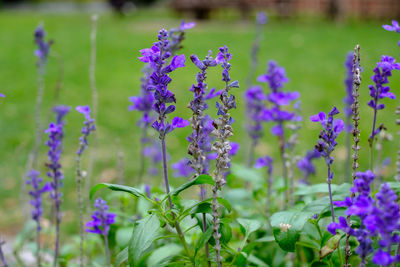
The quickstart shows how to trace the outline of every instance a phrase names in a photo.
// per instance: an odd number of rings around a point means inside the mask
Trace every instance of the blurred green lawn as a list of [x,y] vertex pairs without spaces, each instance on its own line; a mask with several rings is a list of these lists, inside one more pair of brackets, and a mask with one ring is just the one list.
[[[23,221],[19,204],[20,181],[24,171],[28,153],[33,143],[34,129],[34,108],[37,89],[37,76],[34,54],[33,31],[39,22],[43,22],[49,37],[55,41],[47,68],[44,113],[50,109],[57,80],[60,58],[63,62],[64,76],[59,102],[73,107],[92,103],[88,72],[90,41],[90,16],[85,14],[67,15],[54,15],[24,12],[1,12],[0,17],[0,91],[8,96],[0,101],[0,172],[1,176],[0,197],[0,229],[16,233]],[[299,21],[273,21],[265,26],[259,57],[258,75],[265,71],[267,61],[273,59],[285,67],[290,81],[285,88],[289,90],[296,90],[301,93],[304,121],[299,145],[296,150],[297,154],[302,155],[315,144],[320,128],[308,121],[308,117],[320,111],[329,111],[334,104],[343,111],[342,100],[345,94],[343,82],[345,71],[343,66],[346,54],[357,44],[361,45],[362,66],[364,70],[361,90],[361,170],[368,169],[368,150],[367,141],[372,121],[372,113],[365,103],[369,100],[368,86],[371,82],[372,69],[383,53],[397,57],[400,51],[397,42],[400,36],[383,30],[380,22],[356,23],[333,23],[317,20]],[[124,153],[124,174],[129,185],[135,185],[135,177],[138,172],[138,163],[140,131],[135,126],[140,114],[128,111],[128,97],[139,93],[142,63],[138,61],[139,49],[148,47],[154,42],[159,29],[177,26],[181,20],[164,11],[141,10],[127,18],[121,18],[111,15],[100,16],[98,32],[97,83],[99,95],[99,119],[98,123],[99,145],[94,177],[94,181],[115,181],[117,174],[117,152],[119,147]],[[214,21],[198,23],[196,27],[188,31],[182,52],[188,56],[193,53],[203,58],[209,49],[216,52],[219,47],[226,44],[233,55],[231,77],[238,80],[243,86],[236,91],[238,107],[232,114],[236,120],[234,140],[243,145],[234,161],[239,163],[246,158],[246,134],[244,128],[244,102],[242,96],[246,77],[248,73],[250,48],[254,37],[253,23],[237,21],[227,17]],[[76,198],[75,194],[74,159],[83,118],[81,114],[73,111],[67,117],[65,148],[62,161],[65,173],[65,221],[71,222],[75,216]],[[189,61],[186,68],[177,70],[172,76],[171,89],[177,94],[177,113],[187,118],[190,114],[186,106],[192,96],[188,89],[195,80],[196,69]],[[172,163],[186,155],[188,129],[177,130],[166,140]],[[379,112],[378,121],[385,123],[392,135],[397,131],[394,112],[397,100],[383,100],[388,108]],[[258,155],[277,154],[276,139],[267,129],[262,142],[257,148]],[[344,154],[344,134],[335,155],[336,183],[343,182]],[[392,156],[392,162],[386,174],[387,179],[393,179],[396,151],[398,140],[396,135],[393,143],[385,145],[384,156]],[[209,87],[222,87],[219,67],[209,73]],[[397,72],[391,80],[392,91],[399,94],[400,76]],[[45,176],[46,147],[42,145],[40,153],[41,171]],[[325,165],[321,160],[318,174],[314,182],[324,182]],[[149,183],[160,184],[162,178],[158,177]],[[181,178],[172,178],[174,184],[183,183]],[[211,104],[210,114],[217,115]]]

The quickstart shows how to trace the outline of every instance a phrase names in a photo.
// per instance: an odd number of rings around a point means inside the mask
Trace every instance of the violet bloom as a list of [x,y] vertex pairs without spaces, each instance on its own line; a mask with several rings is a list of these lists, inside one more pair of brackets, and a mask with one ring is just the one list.
[[328,225],[328,229],[334,236],[337,230],[339,229],[351,236],[355,236],[360,244],[356,249],[356,253],[360,256],[362,261],[361,266],[365,266],[367,256],[373,252],[372,241],[372,236],[369,230],[365,227],[364,223],[366,219],[373,210],[374,208],[374,201],[371,196],[371,185],[375,177],[375,176],[369,169],[365,172],[357,172],[356,175],[357,179],[354,180],[354,185],[351,189],[351,192],[355,194],[355,198],[346,197],[344,201],[335,201],[334,204],[338,207],[347,207],[346,216],[358,216],[361,220],[361,227],[354,229],[349,225],[346,218],[342,216],[339,217],[339,223],[333,222]]
[[334,174],[331,169],[334,159],[331,155],[334,149],[337,144],[336,139],[340,133],[344,128],[344,122],[339,119],[332,119],[335,115],[340,114],[336,107],[333,107],[331,111],[328,113],[328,117],[324,112],[320,112],[319,114],[311,116],[310,120],[314,122],[319,122],[323,128],[320,133],[319,138],[320,138],[315,148],[324,158],[328,169],[327,180],[329,190],[329,194],[331,205],[332,222],[336,221],[335,220],[334,209],[332,201],[331,182],[333,178]]
[[244,95],[246,102],[246,107],[247,123],[246,128],[249,134],[252,139],[252,145],[253,147],[257,145],[263,133],[262,123],[264,119],[263,114],[265,107],[265,103],[266,97],[263,92],[262,88],[259,86],[254,86],[245,91]]
[[346,76],[344,82],[346,90],[346,95],[343,101],[345,105],[345,108],[344,113],[346,116],[346,124],[347,122],[346,129],[349,133],[350,132],[352,128],[351,120],[352,114],[352,110],[351,106],[353,103],[353,97],[352,93],[353,87],[353,52],[349,52],[346,57],[345,66],[346,72]]
[[283,122],[287,121],[292,121],[295,117],[295,113],[283,110],[282,107],[289,105],[291,101],[295,100],[299,98],[299,92],[282,92],[283,85],[289,81],[286,75],[285,69],[277,65],[276,61],[270,61],[268,64],[268,68],[267,73],[258,77],[258,81],[268,83],[271,90],[271,92],[266,96],[268,101],[272,104],[272,108],[264,110],[264,120],[269,121],[273,121],[277,123],[271,130],[272,134],[282,137],[284,136]]
[[193,22],[185,23],[185,21],[182,21],[179,27],[171,29],[168,34],[170,39],[170,47],[169,47],[171,55],[175,55],[178,50],[182,48],[181,42],[182,43],[185,37],[185,31],[194,27],[195,23]]
[[1,93],[0,92],[0,97],[6,98],[5,97],[5,95]]
[[94,206],[96,210],[94,212],[91,216],[93,220],[86,223],[86,228],[87,226],[86,232],[102,235],[104,238],[105,245],[106,255],[108,266],[110,266],[110,255],[108,241],[108,234],[110,229],[110,225],[114,223],[115,221],[116,214],[107,211],[109,208],[105,200],[98,198],[95,202]]
[[116,214],[109,212],[108,213],[109,208],[106,202],[106,201],[101,198],[97,198],[95,202],[94,206],[96,210],[94,212],[91,217],[92,217],[92,221],[87,222],[86,225],[87,228],[86,231],[87,232],[98,234],[105,236],[108,236],[110,225],[114,223],[115,221]]
[[267,169],[268,174],[272,174],[273,168],[273,160],[272,158],[268,156],[264,156],[257,159],[255,164],[254,165],[255,168],[261,168],[266,167]]
[[38,63],[40,65],[46,63],[52,42],[53,41],[48,41],[47,43],[44,39],[46,34],[44,30],[42,25],[39,25],[36,29],[34,33],[35,42],[38,48],[35,52],[35,56],[37,56],[39,60]]
[[379,192],[375,195],[376,201],[374,211],[363,221],[367,229],[374,233],[379,233],[380,238],[379,242],[379,248],[376,252],[372,260],[376,264],[386,266],[391,264],[400,262],[400,258],[391,256],[391,249],[393,244],[400,244],[400,235],[397,233],[400,229],[400,215],[399,206],[397,202],[397,194],[391,189],[389,185],[385,183],[381,187]]
[[297,166],[300,171],[302,172],[303,176],[303,178],[299,181],[305,184],[309,184],[309,176],[315,174],[315,166],[312,161],[321,157],[320,152],[315,149],[314,149],[307,152],[304,158],[302,158],[297,162]]
[[388,77],[392,76],[392,71],[396,69],[400,71],[400,64],[395,62],[395,58],[388,56],[382,56],[381,61],[377,63],[377,67],[374,68],[374,75],[370,78],[374,81],[375,85],[370,85],[369,87],[371,99],[368,104],[374,111],[374,116],[372,130],[370,137],[370,145],[372,149],[373,141],[376,135],[380,132],[381,128],[379,126],[376,130],[376,119],[378,110],[384,109],[385,105],[379,102],[380,99],[388,98],[392,99],[396,99],[395,93],[390,92],[390,87],[386,85],[389,84]]
[[61,220],[61,210],[60,210],[62,199],[61,201],[62,193],[59,191],[62,185],[62,181],[64,177],[61,168],[60,160],[62,151],[62,143],[64,135],[64,123],[63,119],[65,115],[69,112],[70,108],[66,106],[56,106],[53,110],[56,114],[56,121],[51,123],[45,133],[49,134],[49,140],[45,143],[49,148],[48,155],[47,153],[49,162],[46,165],[48,169],[47,176],[52,179],[50,183],[52,191],[50,192],[50,196],[54,201],[56,221],[56,237],[54,258],[54,262],[56,265],[59,251],[59,228]]
[[400,27],[399,23],[395,20],[392,20],[392,25],[385,25],[381,26],[386,30],[389,31],[393,31],[399,33],[400,33]]
[[95,119],[91,118],[90,112],[91,113],[90,107],[86,105],[87,106],[78,106],[77,105],[76,110],[81,113],[85,116],[84,126],[83,126],[81,131],[82,135],[79,140],[80,140],[80,145],[78,150],[76,153],[79,155],[81,155],[88,145],[88,137],[96,128],[94,124],[94,120]]
[[195,171],[191,166],[191,162],[188,158],[184,158],[179,161],[171,165],[172,169],[175,170],[174,175],[174,177],[189,177],[193,175]]
[[32,186],[32,189],[28,192],[31,197],[31,199],[30,203],[33,207],[33,210],[31,212],[32,218],[37,224],[37,231],[41,230],[40,220],[43,212],[42,203],[42,195],[47,192],[51,190],[51,186],[50,183],[46,183],[42,185],[43,178],[39,177],[39,171],[35,170],[30,170],[28,174],[27,175],[28,179],[25,183]]
[[177,117],[172,120],[171,124],[166,121],[166,115],[175,111],[175,106],[170,103],[176,103],[175,94],[168,90],[168,84],[172,81],[168,74],[177,69],[185,66],[185,55],[174,56],[171,60],[170,64],[167,65],[166,59],[170,58],[168,35],[167,31],[163,29],[158,33],[158,42],[155,42],[151,48],[141,49],[142,57],[139,57],[140,61],[144,62],[149,64],[153,71],[152,75],[150,76],[151,82],[147,89],[153,91],[154,93],[155,102],[152,109],[159,115],[158,119],[151,125],[159,134],[160,139],[164,139],[166,134],[170,133],[176,128],[181,128],[189,125],[189,122]]

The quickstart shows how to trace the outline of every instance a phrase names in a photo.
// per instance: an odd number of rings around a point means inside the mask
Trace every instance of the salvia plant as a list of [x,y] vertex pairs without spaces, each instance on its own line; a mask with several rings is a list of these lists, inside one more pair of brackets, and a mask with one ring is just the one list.
[[[396,181],[388,181],[388,174],[382,171],[384,147],[381,142],[391,133],[384,125],[379,126],[377,115],[385,112],[382,98],[396,99],[389,85],[389,79],[400,67],[392,56],[382,56],[373,71],[369,105],[373,109],[372,128],[369,138],[371,166],[360,171],[361,135],[360,95],[366,94],[361,85],[360,46],[356,46],[354,52],[347,54],[345,65],[345,104],[343,116],[335,106],[329,111],[310,116],[310,120],[317,123],[320,131],[315,147],[301,150],[302,132],[306,131],[300,110],[300,93],[285,89],[289,80],[284,67],[269,58],[265,74],[257,73],[263,26],[267,22],[266,14],[258,13],[256,23],[256,36],[251,49],[251,64],[245,90],[240,95],[239,82],[231,78],[239,67],[236,63],[235,52],[224,45],[216,51],[209,50],[203,58],[192,53],[190,61],[195,70],[192,74],[193,84],[188,84],[183,92],[191,99],[184,104],[171,88],[187,63],[183,48],[186,31],[196,24],[183,22],[170,30],[161,29],[151,47],[140,50],[139,62],[144,64],[139,95],[130,98],[130,110],[140,111],[140,117],[137,124],[141,131],[139,167],[132,180],[128,175],[123,180],[123,145],[118,150],[118,181],[130,184],[99,183],[92,187],[87,201],[82,185],[87,182],[83,161],[96,130],[97,105],[75,107],[83,120],[78,148],[75,153],[76,192],[71,193],[72,199],[76,200],[76,213],[79,218],[75,234],[68,238],[60,238],[63,207],[63,181],[69,165],[61,162],[66,124],[65,119],[71,108],[62,105],[53,107],[55,119],[44,132],[48,135],[47,145],[46,180],[40,176],[41,168],[30,168],[23,182],[29,185],[31,218],[14,245],[14,253],[20,264],[19,250],[34,247],[37,266],[74,266],[202,266],[313,266],[397,266],[400,262],[399,154],[397,160]],[[236,136],[236,112],[243,112],[246,118],[245,129],[249,140],[244,164],[235,163],[232,156],[239,152],[239,144],[232,141]],[[169,165],[167,150],[177,136],[176,129],[186,127],[187,148],[183,152],[188,154],[180,161]],[[39,27],[36,32],[38,66],[45,66],[51,43],[45,41],[43,28]],[[334,172],[341,162],[341,145],[346,146],[346,169],[343,176]],[[4,242],[0,241],[0,260],[5,267],[14,260],[1,249]],[[400,32],[399,24],[394,20],[391,25],[382,26],[389,31]],[[97,32],[97,17],[93,17],[92,46]],[[188,107],[188,119],[173,115]],[[323,177],[327,183],[315,184],[312,176]],[[339,135],[345,129],[347,133],[346,143],[342,145]],[[373,145],[377,146],[377,165],[373,166]],[[91,79],[94,83],[94,58],[92,57]],[[112,190],[114,194],[107,194],[102,188]],[[245,105],[245,110],[240,110],[240,101]],[[211,79],[214,74],[219,75],[217,80]],[[365,74],[369,67],[362,65]],[[256,76],[259,84],[252,84]],[[145,158],[153,162],[145,165]],[[33,243],[25,247],[24,241]],[[48,247],[54,245],[54,252]],[[265,129],[270,125],[270,133]]]

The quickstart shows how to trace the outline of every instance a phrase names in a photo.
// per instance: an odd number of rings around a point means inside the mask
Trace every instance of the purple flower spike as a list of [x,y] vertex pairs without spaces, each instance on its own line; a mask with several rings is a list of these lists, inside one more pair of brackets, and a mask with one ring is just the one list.
[[79,155],[81,155],[88,145],[88,137],[96,128],[94,124],[94,119],[92,119],[90,115],[91,111],[89,106],[78,106],[77,105],[76,110],[81,113],[85,116],[84,126],[81,131],[82,135],[79,140],[80,140],[80,145],[78,150],[76,153]]
[[53,41],[48,41],[47,43],[44,39],[46,34],[43,28],[43,26],[39,25],[36,29],[34,33],[35,42],[38,48],[35,52],[35,56],[39,58],[38,64],[42,64],[46,63],[52,42]]
[[264,119],[263,115],[265,106],[264,100],[266,100],[266,97],[263,92],[262,88],[259,86],[255,86],[249,88],[245,93],[247,120],[248,118],[247,128],[248,132],[254,143],[254,145],[258,144],[259,139],[262,137],[263,131],[262,123]]
[[400,33],[400,28],[399,24],[396,20],[392,20],[392,25],[385,25],[381,26],[386,30],[389,31],[393,31],[399,33]]
[[[369,139],[370,144],[370,148],[372,148],[375,137],[380,132],[380,128],[376,129],[376,119],[378,110],[384,109],[385,105],[379,102],[380,99],[388,98],[392,99],[396,99],[395,93],[390,92],[390,87],[386,85],[389,84],[388,77],[392,76],[392,71],[396,69],[396,70],[400,70],[400,64],[395,62],[395,59],[389,56],[382,56],[381,61],[377,63],[377,67],[374,68],[374,75],[370,78],[374,81],[375,85],[369,85],[370,95],[372,98],[367,104],[374,110],[374,114],[372,130]],[[371,153],[372,156],[372,150]]]
[[348,119],[349,123],[348,127],[347,128],[351,130],[351,126],[350,121],[352,114],[352,110],[351,106],[353,103],[353,98],[352,94],[353,86],[353,53],[352,51],[347,54],[345,63],[346,73],[346,77],[344,81],[346,90],[346,95],[342,102],[344,102],[346,107],[344,113]]
[[50,183],[46,183],[43,185],[41,185],[43,180],[39,175],[40,173],[36,170],[31,170],[27,175],[28,179],[25,183],[32,186],[32,190],[29,191],[31,198],[30,204],[35,208],[31,211],[32,219],[36,221],[37,225],[37,231],[41,230],[40,220],[43,212],[42,205],[42,195],[47,192],[51,190],[51,186]]
[[268,156],[265,156],[257,159],[255,164],[254,165],[255,168],[259,168],[266,167],[268,168],[268,173],[271,174],[273,170],[273,160],[272,158]]
[[109,208],[105,200],[98,198],[95,202],[94,206],[96,210],[94,212],[91,217],[92,217],[92,221],[87,222],[86,225],[87,228],[86,231],[91,233],[100,234],[104,236],[108,236],[110,225],[114,223],[115,221],[116,214],[109,212],[108,211]]

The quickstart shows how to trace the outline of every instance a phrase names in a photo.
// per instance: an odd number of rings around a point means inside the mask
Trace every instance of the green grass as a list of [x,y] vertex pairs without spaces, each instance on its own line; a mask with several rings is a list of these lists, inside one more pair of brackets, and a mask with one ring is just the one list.
[[[0,198],[0,229],[16,233],[23,221],[19,207],[19,186],[29,151],[33,143],[34,123],[34,108],[37,86],[37,79],[34,54],[33,31],[40,21],[44,22],[49,37],[55,41],[47,68],[44,112],[48,114],[53,97],[60,61],[56,58],[62,58],[64,73],[60,102],[73,107],[90,103],[91,97],[88,73],[89,53],[90,16],[82,14],[68,15],[54,15],[34,13],[12,13],[2,12],[0,18],[0,91],[8,96],[0,102],[0,171],[1,175]],[[272,21],[265,27],[263,40],[260,50],[257,76],[265,71],[267,61],[273,59],[286,68],[290,80],[285,89],[300,91],[303,105],[304,121],[297,153],[302,155],[315,144],[320,128],[308,121],[308,117],[322,110],[329,111],[334,104],[343,109],[342,99],[345,93],[343,82],[345,71],[343,65],[346,53],[357,44],[361,45],[362,66],[364,70],[361,90],[361,170],[368,169],[368,149],[367,140],[372,122],[372,112],[366,105],[372,69],[382,54],[398,56],[400,50],[397,46],[398,35],[384,31],[379,22],[335,24],[318,20],[306,21]],[[139,10],[135,15],[124,19],[109,15],[100,16],[98,33],[97,84],[99,95],[99,119],[98,123],[99,145],[94,181],[116,181],[117,149],[122,149],[124,153],[124,173],[128,184],[133,185],[138,171],[139,139],[140,133],[135,125],[140,114],[127,111],[128,97],[139,93],[142,63],[136,58],[140,55],[138,50],[150,46],[155,40],[157,32],[162,27],[169,28],[177,25],[181,20],[164,11]],[[228,45],[233,56],[231,77],[238,80],[243,85],[236,93],[239,107],[232,114],[236,120],[234,140],[242,143],[242,149],[234,161],[239,163],[246,158],[246,135],[244,127],[244,102],[242,96],[249,65],[249,53],[255,30],[251,23],[236,21],[231,18],[223,18],[218,21],[202,22],[188,32],[182,52],[188,56],[193,53],[203,58],[209,49],[216,51],[222,45]],[[71,222],[74,218],[75,197],[74,158],[83,117],[74,110],[67,118],[65,152],[62,160],[65,172],[65,220]],[[188,61],[187,68],[175,71],[170,88],[177,94],[177,113],[187,118],[190,114],[186,106],[191,96],[188,89],[195,80],[196,68]],[[187,143],[185,139],[191,129],[187,128],[168,136],[167,143],[172,163],[186,155]],[[384,100],[388,107],[379,113],[378,121],[384,123],[393,135],[396,131],[394,110],[398,100]],[[267,131],[257,150],[258,155],[277,154],[276,138]],[[343,181],[344,151],[344,135],[335,155],[336,182]],[[391,144],[386,144],[384,155],[392,157],[392,163],[386,174],[389,180],[393,178],[397,141],[396,137]],[[209,86],[218,88],[222,86],[219,67],[209,74]],[[400,75],[396,74],[391,80],[392,91],[399,94]],[[41,171],[45,175],[46,147],[42,145],[40,153]],[[325,182],[325,168],[321,160],[318,174],[314,182]],[[182,179],[172,178],[173,184],[182,183]],[[159,184],[162,178],[153,178],[152,183]],[[210,113],[215,117],[215,111],[211,105]]]

